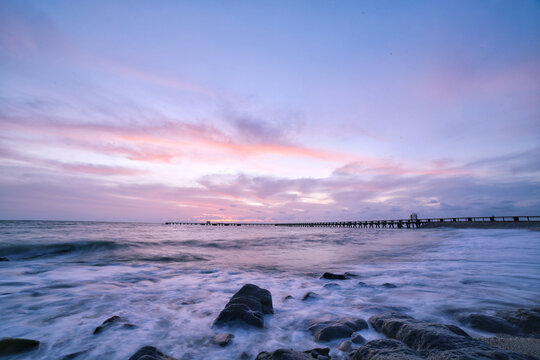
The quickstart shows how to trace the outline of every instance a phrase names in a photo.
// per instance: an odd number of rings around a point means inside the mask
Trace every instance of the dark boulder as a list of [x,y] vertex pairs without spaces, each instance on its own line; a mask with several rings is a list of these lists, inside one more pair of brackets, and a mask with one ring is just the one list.
[[329,356],[330,349],[327,347],[323,348],[316,348],[308,350],[303,351],[303,352],[311,355],[313,359],[314,358],[327,357]]
[[266,352],[262,352],[258,354],[255,360],[312,360],[314,357],[310,354],[302,352],[298,352],[290,349],[279,349],[270,353]]
[[127,329],[131,329],[136,328],[136,326],[132,324],[128,323],[122,318],[119,316],[115,315],[107,319],[99,326],[94,330],[93,335],[98,334],[114,325],[121,324],[122,322],[123,326],[122,327]]
[[350,359],[355,360],[424,360],[424,358],[417,352],[411,349],[401,342],[393,339],[382,339],[371,341],[366,344],[353,353]]
[[252,284],[246,284],[231,298],[214,322],[217,326],[236,323],[241,323],[261,328],[264,327],[264,314],[273,314],[272,298],[270,291],[261,288]]
[[540,313],[538,308],[529,310],[525,309],[518,309],[514,311],[502,311],[497,313],[497,315],[506,320],[512,324],[520,328],[526,335],[534,337],[540,337]]
[[514,335],[521,335],[522,331],[519,327],[502,318],[498,317],[481,314],[468,314],[458,316],[458,321],[463,324],[470,327],[478,330],[485,331],[493,333],[500,333]]
[[2,338],[0,341],[0,356],[14,355],[17,354],[37,349],[41,343],[36,340],[20,338]]
[[367,341],[366,340],[362,335],[358,334],[353,334],[351,337],[351,341],[356,344],[363,344]]
[[325,272],[320,278],[320,279],[337,280],[348,280],[350,277],[345,274],[336,274],[328,272]]
[[388,288],[397,288],[397,286],[393,284],[389,283],[386,283],[382,284],[383,287]]
[[353,332],[368,328],[367,322],[365,320],[357,318],[349,319],[351,318],[345,318],[329,321],[312,321],[308,323],[308,329],[313,335],[317,342],[331,341],[331,340],[350,337]]
[[218,333],[213,336],[212,341],[213,343],[222,347],[229,345],[234,337],[234,335],[230,333]]
[[0,262],[3,261],[8,261],[10,260],[6,257],[0,257]]
[[452,328],[446,325],[417,320],[407,315],[397,312],[391,311],[372,316],[369,320],[374,329],[383,333],[387,336],[401,341],[412,349],[418,352],[425,358],[434,360],[453,359],[468,360],[485,359],[528,360],[533,358],[526,355],[500,349],[473,338],[459,334],[456,327]]
[[294,299],[295,298],[291,295],[289,295],[285,296],[282,300],[283,302]]
[[158,349],[152,346],[145,346],[141,348],[138,351],[130,357],[129,360],[175,360],[177,359],[171,357],[164,354]]

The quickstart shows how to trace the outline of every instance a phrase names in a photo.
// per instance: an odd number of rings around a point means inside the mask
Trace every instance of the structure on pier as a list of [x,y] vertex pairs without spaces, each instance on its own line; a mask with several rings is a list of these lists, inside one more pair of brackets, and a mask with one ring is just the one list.
[[449,227],[468,227],[489,228],[540,227],[540,216],[507,216],[473,217],[435,218],[419,219],[414,212],[409,219],[385,220],[353,221],[323,222],[280,223],[253,223],[231,222],[166,222],[165,225],[192,225],[215,226],[275,226],[298,227],[333,227],[356,228],[395,228],[399,229]]

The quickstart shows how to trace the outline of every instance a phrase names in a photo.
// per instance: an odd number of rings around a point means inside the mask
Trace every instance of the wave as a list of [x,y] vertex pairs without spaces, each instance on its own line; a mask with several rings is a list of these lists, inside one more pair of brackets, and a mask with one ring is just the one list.
[[46,257],[73,254],[74,253],[90,253],[95,252],[116,250],[117,248],[130,246],[126,244],[119,244],[113,241],[77,241],[75,242],[52,243],[44,244],[18,244],[0,245],[0,254],[9,258],[22,260],[38,258],[39,257]]

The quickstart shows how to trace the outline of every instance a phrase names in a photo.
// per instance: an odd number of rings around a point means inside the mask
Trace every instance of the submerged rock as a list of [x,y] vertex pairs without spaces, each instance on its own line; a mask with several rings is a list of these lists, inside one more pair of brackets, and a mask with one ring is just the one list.
[[389,283],[386,283],[382,284],[383,287],[388,288],[397,288],[397,286],[393,284]]
[[272,298],[270,291],[261,288],[252,284],[246,284],[231,298],[214,322],[216,326],[237,323],[242,323],[260,328],[264,327],[264,314],[273,314]]
[[350,337],[353,332],[368,328],[367,322],[365,320],[357,318],[346,318],[329,321],[312,321],[308,323],[308,330],[313,334],[315,341],[319,342],[330,341],[335,339],[346,338]]
[[37,349],[41,343],[39,341],[31,339],[19,338],[2,338],[0,341],[0,356],[14,355],[17,354]]
[[288,300],[291,300],[295,298],[291,295],[288,295],[286,296],[281,300],[284,302]]
[[315,300],[320,299],[320,295],[314,292],[312,292],[310,291],[303,296],[302,301]]
[[320,278],[320,279],[337,280],[348,280],[350,277],[348,275],[344,274],[336,274],[328,272],[325,272]]
[[463,324],[479,330],[485,331],[493,333],[500,333],[514,335],[518,335],[522,334],[522,330],[517,326],[502,318],[498,317],[481,314],[468,314],[458,316],[458,321]]
[[417,320],[409,316],[402,313],[391,311],[372,316],[369,320],[374,329],[383,333],[387,336],[403,342],[403,343],[419,353],[424,357],[428,359],[494,359],[517,360],[528,360],[533,358],[526,355],[500,349],[468,336],[464,336],[465,332],[457,327]]
[[93,335],[98,334],[116,324],[123,323],[123,328],[130,329],[136,328],[136,326],[132,324],[125,322],[125,320],[119,316],[115,315],[107,319],[99,326],[94,330]]
[[368,342],[368,343],[361,347],[351,355],[350,359],[355,360],[423,360],[426,359],[417,352],[411,349],[401,342],[393,339],[381,339]]
[[3,261],[8,261],[10,260],[6,257],[0,257],[0,262]]
[[213,343],[222,347],[229,345],[234,337],[234,335],[230,333],[218,333],[213,336],[212,341]]
[[528,309],[518,309],[514,311],[501,311],[497,313],[497,315],[518,327],[526,334],[529,336],[538,337],[540,338],[540,309],[536,308],[526,310]]
[[175,360],[177,359],[171,357],[164,354],[158,349],[152,346],[145,346],[141,348],[138,351],[130,357],[129,360]]

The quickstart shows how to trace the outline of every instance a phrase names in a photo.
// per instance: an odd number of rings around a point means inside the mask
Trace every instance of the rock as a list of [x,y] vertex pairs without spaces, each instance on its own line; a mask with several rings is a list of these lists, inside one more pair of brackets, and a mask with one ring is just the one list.
[[356,278],[360,276],[354,273],[346,272],[345,271],[345,275],[350,278]]
[[538,337],[540,338],[540,312],[534,310],[540,310],[538,309],[518,309],[514,311],[502,311],[497,313],[497,315],[518,327],[529,336]]
[[479,330],[485,331],[493,333],[501,333],[513,335],[521,335],[522,331],[520,328],[504,319],[498,317],[480,314],[469,314],[458,316],[458,321],[463,324]]
[[336,274],[328,272],[325,272],[320,278],[320,279],[337,280],[347,280],[350,278],[345,274]]
[[357,285],[361,287],[368,287],[368,286],[365,282],[359,281]]
[[230,343],[234,337],[234,335],[230,333],[218,333],[213,336],[212,341],[213,343],[222,347],[224,347],[230,344]]
[[365,320],[357,318],[351,319],[345,318],[331,321],[312,321],[308,323],[308,330],[312,333],[315,338],[315,341],[319,342],[330,341],[336,339],[350,337],[353,332],[368,328],[367,322]]
[[303,296],[302,301],[315,300],[319,299],[320,297],[320,295],[316,293],[310,291]]
[[171,357],[164,354],[158,349],[152,346],[145,346],[141,348],[138,351],[130,357],[129,360],[175,360],[177,359]]
[[251,355],[250,354],[246,352],[242,352],[240,355],[240,360],[246,360],[251,359]]
[[388,288],[397,288],[397,286],[393,284],[389,283],[386,283],[382,284],[383,287]]
[[337,349],[344,352],[348,352],[351,349],[352,343],[350,340],[345,340],[347,341],[344,341],[339,344]]
[[417,320],[407,315],[397,312],[391,311],[372,316],[369,320],[374,329],[383,333],[387,336],[401,341],[412,349],[420,353],[424,357],[428,359],[461,359],[465,360],[484,359],[527,360],[533,359],[526,355],[503,350],[467,336],[460,335],[456,328],[451,328],[443,324],[429,323],[429,322]]
[[4,261],[8,261],[10,260],[6,257],[0,257],[0,262]]
[[315,358],[319,358],[322,356],[329,356],[330,348],[326,347],[324,348],[316,348],[308,350],[303,351],[304,353],[311,354],[312,357]]
[[259,353],[255,359],[256,360],[311,360],[313,359],[312,355],[307,353],[294,351],[290,349],[279,349],[272,352],[273,353],[263,352]]
[[[99,326],[94,330],[93,334],[98,334],[110,327],[114,324],[117,323],[121,322],[124,320],[122,318],[116,315],[113,316],[107,319]],[[135,326],[131,324],[127,324],[133,326],[133,327]]]
[[273,314],[272,298],[270,291],[261,288],[252,284],[245,284],[236,294],[235,293],[213,323],[218,326],[235,323],[241,323],[261,328],[264,328],[264,314]]
[[2,338],[0,341],[0,356],[14,355],[17,354],[37,349],[41,343],[39,341],[31,339],[19,338]]
[[424,360],[425,358],[415,351],[411,349],[401,342],[393,339],[382,339],[371,341],[361,347],[349,357],[353,360]]
[[362,335],[356,333],[351,336],[351,341],[356,344],[363,344],[367,341],[366,340]]
[[282,300],[284,302],[288,300],[290,300],[294,299],[294,297],[290,295],[285,296]]

